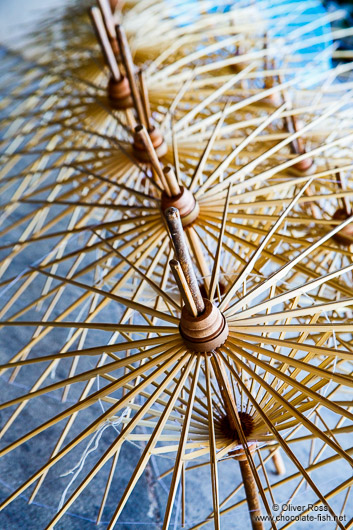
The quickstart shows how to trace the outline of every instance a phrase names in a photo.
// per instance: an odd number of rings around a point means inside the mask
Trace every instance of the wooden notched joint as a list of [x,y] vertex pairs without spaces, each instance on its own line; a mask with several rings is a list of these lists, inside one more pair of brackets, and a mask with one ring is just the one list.
[[133,99],[132,101],[130,86],[128,80],[124,75],[118,81],[111,77],[108,84],[108,96],[110,104],[113,109],[122,110],[134,107],[133,106]]
[[113,13],[114,13],[114,11],[118,8],[119,0],[109,0],[110,6]]
[[[353,223],[350,223],[347,225],[338,232],[332,236],[333,240],[342,245],[348,247],[353,243]],[[345,208],[338,208],[332,218],[334,220],[338,220],[343,221],[347,219],[347,214]]]
[[[223,296],[227,291],[227,284],[222,280],[221,279],[218,283],[218,287],[220,296]],[[204,283],[200,283],[199,286],[203,298],[207,298],[207,293],[206,288]]]
[[116,57],[117,61],[118,61],[121,59],[120,54],[120,52],[116,37],[109,34],[108,35],[109,41],[115,57]]
[[178,195],[169,197],[166,192],[163,192],[161,198],[161,207],[163,211],[170,207],[174,207],[178,209],[183,227],[185,227],[193,223],[197,218],[199,214],[199,206],[192,193],[187,189],[183,187],[180,187],[180,192]]
[[[148,131],[148,133],[155,151],[159,159],[163,157],[167,152],[167,146],[162,135],[158,129],[152,126]],[[139,135],[135,131],[134,138],[133,147],[134,153],[138,160],[142,162],[150,162],[150,158],[145,146]]]
[[183,307],[179,327],[180,333],[183,338],[185,343],[192,351],[199,352],[210,352],[223,345],[227,339],[229,331],[227,323],[224,316],[215,305],[211,303],[208,299],[204,299],[205,309],[201,314],[195,317],[190,314],[185,306]]
[[[236,460],[240,462],[241,461],[247,461],[248,457],[243,447],[239,447],[239,448],[235,450],[230,452],[229,455],[233,457]],[[257,447],[257,443],[258,442],[255,441],[251,442],[247,442],[249,452],[252,454],[254,453]]]
[[[239,433],[231,427],[231,423],[227,415],[224,415],[221,421],[221,430],[224,435],[232,441],[236,442],[238,446],[234,451],[230,451],[229,454],[231,456],[235,459],[239,461],[247,460],[247,456],[245,452],[243,447],[238,447],[241,445]],[[243,433],[247,441],[249,452],[252,453],[256,450],[257,442],[250,439],[254,429],[254,421],[252,416],[246,412],[238,411],[238,415],[241,425]]]

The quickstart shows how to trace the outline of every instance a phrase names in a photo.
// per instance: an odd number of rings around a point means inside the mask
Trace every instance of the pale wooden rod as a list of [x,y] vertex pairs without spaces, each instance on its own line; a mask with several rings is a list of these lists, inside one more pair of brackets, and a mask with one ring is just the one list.
[[168,183],[163,172],[156,152],[151,140],[149,133],[144,125],[137,125],[134,130],[136,136],[140,139],[143,144],[148,155],[150,161],[161,182],[164,189],[168,196],[171,196],[171,192],[169,188]]
[[[345,197],[342,197],[342,204],[344,210],[348,218],[351,214],[351,207],[349,199],[347,196],[343,196]],[[345,182],[341,171],[339,171],[335,174],[337,182],[339,186],[343,191],[347,191],[346,183]]]
[[89,11],[94,29],[98,40],[102,49],[105,59],[111,71],[111,73],[115,81],[121,80],[122,76],[116,59],[111,45],[109,41],[104,23],[101,12],[98,7],[92,7]]
[[197,280],[185,237],[183,227],[181,221],[179,212],[177,208],[171,207],[165,210],[165,216],[175,251],[175,257],[180,264],[184,274],[192,296],[196,306],[198,315],[202,314],[205,308],[205,306]]
[[168,165],[163,168],[163,172],[169,187],[172,196],[174,197],[180,194],[181,190],[175,173],[173,168],[169,165]]
[[198,315],[197,309],[189,287],[179,261],[172,259],[169,263],[174,277],[180,292],[182,298],[188,311],[192,316],[197,317]]
[[145,76],[141,68],[138,72],[139,83],[142,102],[145,118],[148,128],[150,127],[151,117],[152,116],[149,99],[148,91]]
[[135,68],[132,57],[131,52],[124,29],[121,25],[115,25],[117,40],[122,61],[129,81],[131,93],[134,104],[135,109],[137,113],[139,122],[143,125],[148,129],[149,125],[146,121],[144,111],[136,81],[135,74]]
[[103,19],[108,33],[110,38],[112,39],[116,39],[115,28],[114,23],[114,19],[111,6],[108,0],[97,0],[98,5],[102,14]]

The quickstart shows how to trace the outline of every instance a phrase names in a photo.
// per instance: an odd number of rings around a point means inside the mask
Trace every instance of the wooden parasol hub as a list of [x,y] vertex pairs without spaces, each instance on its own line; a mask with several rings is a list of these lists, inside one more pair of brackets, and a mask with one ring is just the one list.
[[[338,243],[344,246],[349,247],[353,242],[353,223],[350,223],[345,226],[338,232],[331,237]],[[331,219],[336,220],[342,221],[346,220],[351,215],[347,214],[347,213],[345,208],[338,208]]]
[[133,102],[131,96],[130,86],[127,77],[123,76],[118,80],[111,76],[108,83],[108,96],[110,104],[113,109],[120,110],[124,110],[133,107]]
[[224,344],[228,336],[229,331],[225,317],[216,306],[207,299],[202,297],[201,292],[196,277],[185,239],[183,227],[178,209],[174,207],[170,207],[165,211],[165,215],[175,252],[176,260],[171,260],[170,264],[181,294],[185,304],[182,310],[179,328],[182,337],[185,343],[191,351],[210,353]]
[[184,305],[181,316],[179,329],[185,343],[192,351],[201,352],[210,352],[223,345],[227,339],[229,331],[227,323],[224,316],[215,305],[206,299],[203,299],[205,307],[204,311],[196,317],[190,314]]
[[[158,159],[162,158],[167,152],[167,146],[165,142],[163,137],[158,129],[154,127],[148,127],[148,133],[151,143],[156,154]],[[150,163],[150,154],[144,142],[139,134],[140,128],[142,126],[137,126],[135,130],[133,148],[134,154],[139,161],[146,163]]]
[[168,186],[168,190],[163,191],[161,198],[161,209],[164,211],[172,207],[178,209],[182,224],[184,228],[192,224],[197,218],[199,214],[199,206],[192,193],[186,188],[179,186],[179,184],[172,166],[166,166],[163,170],[164,175]]

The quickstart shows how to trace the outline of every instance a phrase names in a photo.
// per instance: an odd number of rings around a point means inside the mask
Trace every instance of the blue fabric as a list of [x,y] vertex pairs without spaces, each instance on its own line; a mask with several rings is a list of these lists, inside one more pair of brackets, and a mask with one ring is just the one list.
[[[291,32],[301,27],[306,23],[314,22],[324,16],[327,12],[320,0],[268,0],[266,8],[270,11],[269,26],[269,35],[273,37],[290,37]],[[303,63],[312,62],[315,55],[321,54],[319,58],[315,63],[315,70],[325,70],[331,68],[332,64],[329,54],[326,55],[322,53],[333,43],[330,37],[331,29],[330,23],[310,30],[298,39],[298,46],[303,45],[303,40],[315,37],[325,36],[324,42],[300,48],[297,53],[301,54]],[[180,26],[186,25],[199,16],[197,8],[198,0],[174,0],[173,2],[166,0],[171,7],[171,11],[177,19],[180,5],[190,4],[190,9],[186,19],[185,14],[180,19]],[[209,13],[218,12],[228,12],[234,7],[243,7],[253,4],[252,0],[236,0],[232,2],[222,0],[213,2],[215,5],[208,10]],[[288,16],[292,19],[286,24],[281,26],[280,21],[283,16]],[[265,4],[260,0],[258,3]],[[193,3],[193,10],[191,7]]]

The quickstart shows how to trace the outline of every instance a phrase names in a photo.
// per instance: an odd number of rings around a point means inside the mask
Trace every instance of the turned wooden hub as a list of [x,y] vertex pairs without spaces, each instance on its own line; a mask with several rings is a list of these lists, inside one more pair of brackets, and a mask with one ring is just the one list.
[[[153,126],[148,132],[153,146],[159,159],[164,156],[167,152],[167,146],[161,133]],[[134,140],[133,147],[134,153],[138,160],[142,162],[149,163],[150,159],[149,155],[141,138],[136,134],[134,134]]]
[[[353,223],[350,223],[338,232],[331,237],[338,243],[345,246],[350,246],[353,242]],[[333,216],[334,221],[335,220],[343,221],[347,219],[347,214],[344,208],[339,208]]]
[[314,166],[313,159],[309,157],[300,161],[293,166],[296,170],[301,172],[304,173],[309,173],[314,170]]
[[127,78],[124,75],[120,80],[116,81],[112,76],[110,79],[108,85],[108,97],[111,105],[113,109],[121,110],[133,107],[133,99],[132,101],[130,86]]
[[224,316],[215,305],[211,303],[208,299],[204,299],[205,308],[202,314],[196,317],[192,316],[187,310],[184,305],[181,316],[179,329],[185,343],[192,351],[199,352],[210,352],[223,345],[228,337],[228,326]]
[[183,227],[185,227],[193,223],[197,218],[199,214],[199,206],[194,197],[192,193],[187,189],[183,187],[180,187],[181,192],[175,196],[168,196],[166,192],[162,192],[161,203],[161,208],[163,212],[170,207],[174,207],[178,209]]

